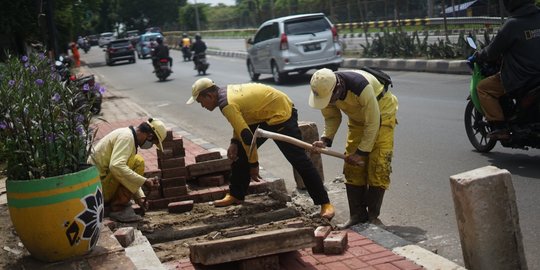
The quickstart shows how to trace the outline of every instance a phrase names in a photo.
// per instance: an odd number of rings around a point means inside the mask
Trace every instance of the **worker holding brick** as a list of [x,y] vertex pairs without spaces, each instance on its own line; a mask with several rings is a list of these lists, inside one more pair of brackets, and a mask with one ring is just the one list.
[[315,147],[330,147],[342,120],[342,112],[348,116],[348,131],[343,172],[345,177],[345,182],[350,213],[350,218],[345,224],[341,224],[339,228],[347,228],[355,224],[369,221],[373,223],[381,223],[378,218],[382,204],[384,194],[390,183],[391,163],[393,152],[393,145],[394,129],[397,123],[396,116],[398,105],[398,99],[388,90],[391,80],[388,75],[378,70],[368,72],[364,70],[344,71],[335,72],[325,68],[315,72],[311,79],[311,93],[309,99],[309,106],[321,110],[325,122],[324,131],[320,140],[313,143]]
[[[197,102],[203,107],[210,111],[218,107],[233,127],[233,134],[227,153],[228,158],[232,160],[230,182],[230,191],[223,199],[214,201],[214,205],[218,207],[241,203],[244,199],[251,180],[260,182],[258,156],[256,150],[248,155],[253,138],[253,134],[257,127],[296,138],[301,140],[301,132],[298,126],[297,117],[297,112],[288,96],[272,87],[257,83],[238,84],[225,87],[218,87],[211,79],[201,78],[194,83],[192,89],[192,96],[186,104]],[[334,208],[330,202],[322,181],[321,177],[303,148],[285,142],[275,141],[280,150],[291,164],[300,174],[311,197],[316,205],[321,205],[320,216],[330,219],[334,217]],[[257,138],[256,142],[259,147],[267,139],[263,138]]]
[[100,140],[94,148],[91,156],[89,157],[88,162],[96,166],[99,172],[103,189],[104,199],[105,205],[110,207],[110,217],[121,222],[134,222],[142,220],[142,216],[136,215],[130,204],[131,199],[135,200],[143,210],[147,209],[146,197],[141,188],[144,185],[150,189],[159,184],[157,178],[144,178],[144,160],[142,156],[136,153],[138,148],[144,149],[148,149],[155,145],[159,150],[163,149],[162,143],[166,135],[166,128],[162,121],[151,118],[141,123],[136,129],[132,126],[117,129],[108,134]]

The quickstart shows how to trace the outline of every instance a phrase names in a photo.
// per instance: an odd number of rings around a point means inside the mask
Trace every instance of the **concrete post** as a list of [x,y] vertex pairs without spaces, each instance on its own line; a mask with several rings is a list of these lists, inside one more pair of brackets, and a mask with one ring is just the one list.
[[466,269],[488,269],[493,270],[504,269],[527,270],[527,265],[524,252],[514,189],[510,173],[493,166],[488,166],[455,175],[450,177],[450,182],[465,265]]
[[[310,144],[317,140],[319,140],[319,136],[316,124],[314,122],[310,122],[298,121],[299,127],[302,134],[302,140]],[[322,163],[321,154],[319,153],[313,153],[307,152],[308,157],[309,157],[318,171],[320,175],[323,182],[324,182],[324,175]],[[303,181],[301,177],[295,169],[294,172],[294,176],[296,184],[298,189],[304,189],[306,188]]]

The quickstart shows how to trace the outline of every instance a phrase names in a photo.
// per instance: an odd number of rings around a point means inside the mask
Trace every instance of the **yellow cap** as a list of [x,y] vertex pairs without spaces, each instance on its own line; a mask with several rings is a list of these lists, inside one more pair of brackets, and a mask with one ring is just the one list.
[[185,103],[187,104],[191,104],[195,102],[198,96],[202,91],[207,89],[215,85],[215,84],[211,79],[207,78],[203,78],[199,79],[193,84],[192,89],[192,97]]
[[155,146],[161,151],[163,150],[163,148],[162,143],[166,136],[167,131],[165,126],[163,122],[159,120],[150,118],[147,122],[151,127],[155,135],[157,136],[159,144]]
[[329,103],[332,96],[332,93],[335,87],[337,79],[333,71],[327,68],[323,68],[315,72],[312,76],[310,83],[311,87],[311,91],[309,99],[309,105],[313,108],[318,109],[322,109],[326,107]]

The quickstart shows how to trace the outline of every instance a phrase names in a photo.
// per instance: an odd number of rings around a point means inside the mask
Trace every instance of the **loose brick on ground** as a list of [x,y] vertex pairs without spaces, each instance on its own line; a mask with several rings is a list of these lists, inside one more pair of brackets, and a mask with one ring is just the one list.
[[230,171],[231,169],[231,160],[227,159],[216,159],[218,160],[213,160],[202,162],[191,164],[187,166],[190,177],[194,177],[216,173]]
[[186,177],[184,176],[180,177],[168,178],[165,178],[160,180],[160,186],[163,188],[178,187],[182,186],[186,186]]
[[332,231],[324,240],[323,242],[324,246],[324,253],[327,254],[341,254],[346,250],[348,242],[347,233],[346,231]]
[[195,156],[195,160],[197,163],[212,160],[221,159],[222,157],[220,152],[218,151],[214,151],[216,152],[211,152],[200,154]]
[[134,240],[135,236],[133,227],[123,227],[116,230],[113,234],[118,241],[122,246],[122,247],[126,247],[130,245]]
[[184,177],[187,175],[187,171],[186,167],[177,167],[179,168],[163,169],[162,172],[162,178],[165,179],[171,178]]
[[314,233],[316,244],[312,249],[313,254],[314,253],[323,253],[324,251],[324,240],[330,233],[332,229],[330,226],[320,226],[315,229]]
[[191,211],[193,208],[193,200],[190,200],[186,201],[182,201],[169,203],[167,207],[169,212],[172,213],[182,213]]

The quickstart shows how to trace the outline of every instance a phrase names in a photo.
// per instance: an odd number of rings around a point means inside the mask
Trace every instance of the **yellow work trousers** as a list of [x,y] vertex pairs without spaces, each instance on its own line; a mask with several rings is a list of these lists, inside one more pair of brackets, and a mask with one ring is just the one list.
[[[397,99],[392,95],[384,98],[379,102],[379,106],[384,114],[383,120],[379,129],[376,141],[372,150],[369,154],[367,163],[363,166],[356,166],[345,163],[343,170],[345,177],[346,184],[358,186],[367,186],[379,187],[384,189],[388,189],[390,184],[390,175],[392,170],[391,163],[393,154],[394,134],[394,129],[396,125]],[[364,130],[364,126],[354,126],[349,124],[348,136],[346,146],[346,155],[353,154],[357,149]]]
[[[115,200],[113,199],[116,195],[121,196],[126,192],[117,192],[121,184],[118,180],[113,177],[111,173],[107,174],[101,181],[103,187],[104,199],[106,203]],[[136,154],[129,158],[127,162],[128,167],[141,176],[144,175],[144,170],[145,166],[144,159],[141,155]],[[132,197],[139,198],[144,197],[144,193],[142,191],[140,187],[137,191],[133,192]]]

